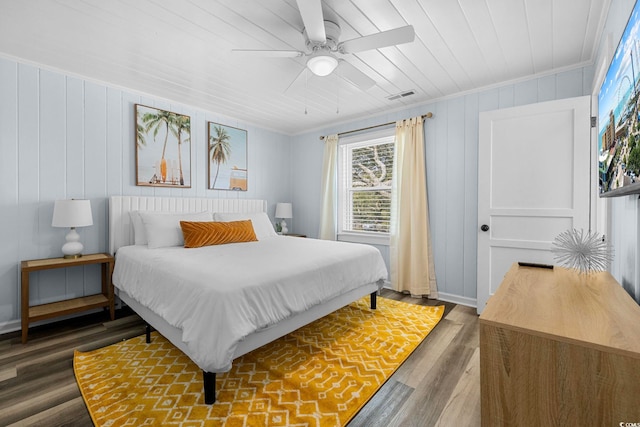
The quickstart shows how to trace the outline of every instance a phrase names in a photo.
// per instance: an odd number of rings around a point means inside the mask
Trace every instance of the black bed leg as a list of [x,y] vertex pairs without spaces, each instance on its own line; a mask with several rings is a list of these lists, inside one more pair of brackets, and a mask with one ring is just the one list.
[[377,290],[376,292],[372,292],[370,295],[370,305],[371,309],[376,309],[377,297]]
[[146,342],[148,345],[151,341],[151,328],[150,324],[146,323],[145,329],[146,337]]
[[204,393],[205,404],[211,404],[215,403],[216,399],[215,391],[216,387],[216,374],[214,373],[203,371]]

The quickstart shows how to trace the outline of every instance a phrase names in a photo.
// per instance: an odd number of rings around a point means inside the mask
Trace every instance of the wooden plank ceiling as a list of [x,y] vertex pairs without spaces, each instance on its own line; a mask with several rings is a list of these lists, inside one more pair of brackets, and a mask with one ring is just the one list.
[[[335,74],[321,78],[305,72],[305,58],[255,58],[231,54],[231,49],[285,49],[306,50],[302,22],[295,0],[0,0],[0,55],[197,107],[288,134],[296,134],[338,122],[355,119],[521,78],[593,63],[610,0],[323,0],[324,17],[340,24],[342,41],[410,24],[416,31],[416,41],[407,44],[340,56],[374,80],[377,85],[363,92]],[[386,97],[409,90],[415,91],[415,95],[391,101]]]

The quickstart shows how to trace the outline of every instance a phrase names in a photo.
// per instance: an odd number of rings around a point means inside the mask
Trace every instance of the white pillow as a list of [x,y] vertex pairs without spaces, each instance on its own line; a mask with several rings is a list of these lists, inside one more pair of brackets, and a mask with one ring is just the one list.
[[148,243],[147,244],[150,249],[174,246],[180,246],[184,245],[183,234],[180,225],[180,221],[212,221],[213,217],[210,212],[188,213],[160,212],[146,212],[142,211],[138,213],[143,221]]
[[262,240],[268,237],[277,236],[274,227],[266,213],[262,212],[246,213],[221,213],[217,212],[213,215],[215,221],[227,222],[245,220],[251,220],[257,240]]
[[147,245],[148,241],[147,240],[145,227],[140,214],[141,211],[130,211],[129,213],[134,232],[134,245]]

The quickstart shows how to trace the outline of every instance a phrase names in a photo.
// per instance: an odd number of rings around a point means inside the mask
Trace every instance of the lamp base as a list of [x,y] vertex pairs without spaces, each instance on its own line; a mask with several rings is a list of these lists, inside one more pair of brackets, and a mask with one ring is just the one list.
[[78,258],[82,256],[83,244],[79,241],[80,237],[75,228],[71,228],[67,235],[65,237],[66,243],[62,247],[62,251],[64,255],[64,258],[71,259]]
[[77,259],[82,257],[82,254],[76,254],[74,255],[64,255],[63,258],[66,259]]
[[289,230],[288,230],[286,222],[284,219],[282,219],[280,224],[281,226],[281,234],[287,234]]

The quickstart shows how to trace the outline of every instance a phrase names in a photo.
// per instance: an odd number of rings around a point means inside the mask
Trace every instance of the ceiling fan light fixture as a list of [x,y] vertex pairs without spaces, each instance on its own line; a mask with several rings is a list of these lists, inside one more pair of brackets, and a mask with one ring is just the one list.
[[322,77],[326,76],[332,73],[338,65],[338,61],[333,55],[329,54],[319,54],[313,56],[309,58],[306,65],[315,75]]

